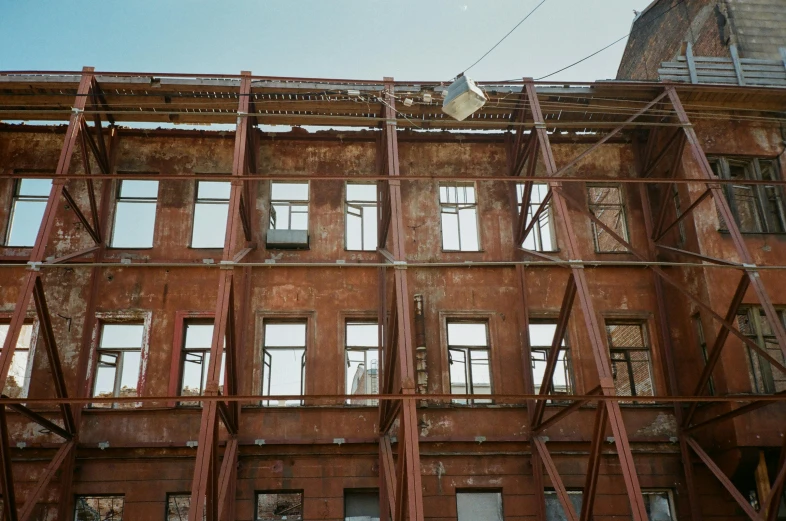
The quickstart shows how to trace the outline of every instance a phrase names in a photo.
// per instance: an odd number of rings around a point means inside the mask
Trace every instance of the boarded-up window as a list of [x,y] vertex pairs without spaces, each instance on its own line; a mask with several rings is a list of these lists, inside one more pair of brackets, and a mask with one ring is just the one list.
[[467,492],[456,492],[457,516],[458,521],[503,521],[503,517],[502,496],[501,492],[467,491]]
[[379,498],[379,494],[378,490],[355,490],[351,491],[347,490],[344,496],[344,517],[345,521],[379,521],[380,517]]
[[606,321],[606,328],[607,338],[611,359],[612,373],[617,394],[623,396],[654,396],[654,391],[651,368],[650,351],[646,329],[643,323],[621,322]]
[[[32,362],[31,351],[33,329],[33,324],[23,324],[18,338],[12,359],[5,386],[2,393],[12,398],[26,398],[30,381],[30,374]],[[0,324],[0,349],[1,351],[9,330],[9,324]]]
[[442,249],[446,251],[480,251],[477,215],[477,202],[475,192],[475,187],[473,183],[439,183],[439,196],[441,220]]
[[52,184],[51,179],[20,179],[15,183],[13,200],[6,238],[6,246],[27,247],[33,246],[38,233]]
[[124,496],[119,495],[115,496],[77,496],[75,503],[75,521],[122,521],[123,517],[124,503]]
[[[737,316],[737,321],[740,332],[752,339],[774,359],[783,363],[784,359],[769,321],[762,308],[757,307],[740,310]],[[786,376],[760,355],[747,347],[749,370],[753,391],[762,394],[770,394],[786,390]],[[784,310],[778,310],[778,316],[783,324],[786,317]]]
[[[742,233],[780,233],[786,231],[786,214],[784,208],[782,187],[776,185],[756,184],[746,184],[746,181],[780,181],[780,175],[776,161],[771,159],[749,158],[733,158],[720,157],[711,159],[711,164],[716,175],[734,182],[724,185],[724,192],[735,220]],[[720,229],[726,229],[726,223],[720,218]]]
[[[567,516],[555,490],[548,490],[544,492],[545,497],[546,517],[546,521],[563,521],[567,520]],[[569,498],[576,514],[580,515],[582,504],[583,495],[581,491],[568,491]]]
[[[589,211],[596,217],[609,229],[624,240],[628,242],[628,234],[624,201],[620,187],[612,185],[596,185],[587,187]],[[614,237],[605,229],[592,220],[593,238],[596,252],[628,252],[627,248]]]
[[256,521],[299,521],[303,519],[303,492],[276,492],[263,492],[257,493],[256,502]]
[[[167,494],[167,514],[166,521],[186,521],[188,518],[190,507],[191,495],[188,493],[181,493],[177,494]],[[206,520],[206,509],[203,503],[203,512],[202,519]]]

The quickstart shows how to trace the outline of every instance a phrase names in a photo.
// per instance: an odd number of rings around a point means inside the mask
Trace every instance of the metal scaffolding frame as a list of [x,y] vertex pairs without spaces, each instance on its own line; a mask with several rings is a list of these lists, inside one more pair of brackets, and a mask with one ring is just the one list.
[[[646,521],[647,515],[629,441],[612,376],[610,357],[589,287],[570,212],[583,216],[627,248],[640,265],[652,270],[657,307],[658,337],[664,353],[667,394],[652,399],[673,404],[679,427],[679,446],[693,520],[702,519],[695,484],[692,452],[720,482],[752,521],[774,521],[786,477],[786,442],[783,447],[771,493],[761,501],[761,512],[756,512],[695,439],[691,433],[785,399],[784,395],[749,398],[751,403],[697,423],[693,419],[700,402],[740,402],[740,397],[707,397],[703,394],[730,334],[782,371],[786,368],[733,326],[734,318],[747,289],[751,286],[765,313],[786,360],[786,333],[751,255],[674,86],[650,84],[659,94],[564,166],[557,167],[535,81],[524,78],[506,138],[508,177],[525,181],[522,199],[517,201],[515,183],[509,183],[512,209],[521,208],[514,221],[514,241],[521,246],[549,204],[554,208],[568,261],[521,248],[515,268],[520,295],[521,353],[526,395],[508,397],[525,401],[528,413],[533,477],[538,497],[538,520],[545,521],[544,469],[570,521],[587,521],[592,518],[606,426],[611,428],[634,521]],[[56,473],[61,470],[59,519],[68,519],[73,509],[72,481],[82,408],[91,394],[84,384],[73,398],[68,395],[41,278],[41,266],[73,262],[92,254],[91,283],[77,372],[83,380],[91,363],[90,346],[109,215],[112,183],[105,181],[99,208],[92,180],[112,178],[119,134],[93,67],[84,67],[50,193],[0,357],[0,390],[5,385],[15,347],[32,299],[55,384],[55,399],[0,399],[0,484],[6,521],[27,521]],[[379,443],[380,504],[383,521],[424,520],[416,401],[446,396],[417,394],[412,310],[410,305],[397,129],[396,82],[385,77],[379,101],[381,113],[377,145],[378,227],[378,311],[380,356]],[[239,395],[238,365],[248,342],[243,324],[249,319],[251,265],[242,265],[244,256],[254,250],[251,185],[259,179],[254,151],[258,144],[251,72],[240,73],[228,218],[220,268],[208,380],[204,395],[188,521],[199,521],[204,506],[208,521],[233,519],[239,448],[238,437],[241,403],[256,398]],[[638,182],[648,238],[647,251],[637,249],[563,189],[566,172],[650,111],[658,111],[662,125],[650,129],[646,145],[636,144]],[[678,397],[674,350],[667,324],[666,285],[674,289],[720,324],[706,365],[690,397]],[[535,395],[530,369],[526,267],[528,258],[536,258],[534,265],[567,269],[568,279],[540,391]],[[597,403],[581,512],[575,511],[542,433],[583,406]],[[591,343],[599,384],[584,395],[566,397],[573,402],[544,419],[550,387],[563,339],[576,303]],[[22,501],[15,496],[6,407],[59,435],[64,441],[30,493]],[[662,244],[663,237],[710,197],[728,228],[740,262],[733,262]],[[743,272],[725,316],[684,288],[656,262],[660,253],[688,257],[701,267],[708,263]],[[44,260],[61,199],[67,202],[96,245],[52,260]],[[698,165],[705,191],[680,215],[667,225],[669,193],[677,178],[686,148]],[[82,211],[65,186],[70,179],[85,179],[90,209]],[[57,403],[62,417],[63,428],[21,404]],[[528,221],[528,206],[535,179],[548,183],[548,193]],[[646,181],[664,165],[659,208],[652,207]],[[68,172],[77,146],[81,147],[84,176]],[[229,434],[223,453],[219,454],[219,422]],[[219,379],[223,346],[226,350],[226,372],[223,391]],[[177,397],[133,397],[130,401],[174,401]],[[534,176],[538,160],[545,166],[545,177]],[[91,173],[90,156],[99,167],[100,174]],[[237,269],[244,280],[241,292],[235,278]]]

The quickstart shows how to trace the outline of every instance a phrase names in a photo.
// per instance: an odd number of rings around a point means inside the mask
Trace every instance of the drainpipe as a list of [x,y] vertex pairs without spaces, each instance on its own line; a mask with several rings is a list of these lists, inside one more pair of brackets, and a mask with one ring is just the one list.
[[[427,355],[423,298],[422,294],[417,294],[414,296],[415,310],[414,322],[415,330],[415,338],[416,350],[415,355],[417,384],[416,389],[418,394],[426,394],[428,388]],[[428,405],[426,401],[422,400],[419,405],[425,407]]]

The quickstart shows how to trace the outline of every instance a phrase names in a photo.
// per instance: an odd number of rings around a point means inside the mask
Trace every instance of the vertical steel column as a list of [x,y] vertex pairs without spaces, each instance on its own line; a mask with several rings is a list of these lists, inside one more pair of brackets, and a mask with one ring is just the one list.
[[[653,273],[657,305],[657,313],[656,317],[659,328],[659,339],[663,349],[668,386],[668,395],[679,395],[679,391],[674,356],[674,348],[668,325],[668,309],[666,305],[665,290],[661,277],[657,273]],[[683,412],[681,403],[674,403],[674,412],[679,431],[678,435],[686,488],[693,521],[701,521],[702,515],[695,485],[691,455],[683,433]],[[657,260],[657,249],[653,236],[652,209],[645,184],[639,184],[639,190],[646,233],[648,240],[649,257],[653,260]],[[649,169],[648,157],[642,161],[634,161],[641,175]],[[676,151],[677,156],[682,157],[683,150],[680,146]],[[676,169],[672,168],[672,175],[676,177]],[[669,198],[669,194],[665,191],[664,198]],[[673,164],[676,166],[680,164],[675,160]]]
[[[610,358],[603,339],[603,331],[593,304],[586,276],[583,267],[573,265],[571,271],[575,280],[579,302],[583,313],[586,329],[590,339],[603,395],[616,395],[611,370]],[[619,404],[615,401],[607,400],[604,405],[607,409],[610,423],[633,515],[634,521],[647,521],[648,517],[646,511],[643,498]],[[548,177],[553,177],[557,169],[533,79],[528,79],[525,83],[526,90],[543,161]],[[553,180],[548,183],[554,193],[553,200],[556,212],[559,217],[565,250],[569,260],[578,259],[578,240],[569,224],[570,215],[566,201],[559,189],[562,183]]]
[[[233,275],[232,260],[239,244],[238,230],[241,226],[241,200],[244,189],[244,184],[241,178],[246,172],[248,160],[247,149],[249,141],[247,136],[249,127],[248,112],[250,100],[251,72],[243,71],[241,80],[232,174],[231,188],[225,236],[225,242],[221,262],[226,264],[220,272],[209,367],[205,395],[214,396],[219,394],[221,360],[224,347],[225,338],[233,338],[233,332],[229,330],[233,305]],[[202,521],[202,506],[205,505],[208,521],[217,521],[219,509],[218,499],[218,417],[219,401],[210,401],[203,404],[195,468],[190,500],[189,521]],[[234,342],[227,341],[226,350],[235,349]]]
[[[394,521],[424,521],[416,404],[416,400],[402,400],[399,411],[398,462],[398,483],[396,489],[395,510],[393,514]],[[396,130],[396,115],[393,79],[386,76],[383,99],[385,149],[386,153],[391,219],[391,253],[395,262],[406,261],[405,244],[405,230],[403,218],[403,207],[399,174],[398,144]],[[396,328],[398,345],[396,362],[400,376],[401,394],[412,395],[416,393],[416,382],[412,328],[412,318],[406,270],[397,266],[394,270],[395,322],[390,324],[390,328]],[[384,371],[392,371],[394,367],[386,367]]]

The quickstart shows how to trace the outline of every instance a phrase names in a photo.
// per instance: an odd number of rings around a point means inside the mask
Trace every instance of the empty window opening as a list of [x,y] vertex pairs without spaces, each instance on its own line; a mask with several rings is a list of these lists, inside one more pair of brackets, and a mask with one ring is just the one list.
[[[702,359],[705,365],[707,364],[709,356],[708,349],[704,333],[703,326],[700,315],[698,313],[692,316],[692,321],[693,321],[698,344],[702,355]],[[707,389],[710,396],[715,396],[715,390],[714,379],[711,375],[707,385]]]
[[654,396],[654,391],[650,355],[650,348],[644,324],[627,322],[607,322],[606,327],[607,340],[611,357],[612,374],[617,395],[626,396]]
[[[544,490],[546,513],[546,521],[567,521],[567,516],[555,490]],[[567,491],[571,503],[576,514],[580,515],[583,499],[583,495],[582,491],[572,491]]]
[[75,521],[122,521],[124,508],[124,496],[118,495],[116,496],[77,496],[75,500]]
[[[682,215],[682,211],[680,198],[679,191],[677,184],[672,184],[672,200],[674,205],[675,211],[675,218],[680,218]],[[680,220],[678,224],[678,244],[684,245],[686,241],[685,222],[684,220]]]
[[303,519],[303,492],[261,492],[256,494],[256,521],[298,521]]
[[353,251],[374,251],[377,247],[377,188],[375,184],[361,183],[348,183],[346,185],[346,197],[345,206],[346,216],[345,223],[346,227],[345,232],[346,249]]
[[158,181],[134,180],[123,180],[119,182],[116,202],[112,235],[111,246],[115,248],[151,248],[153,244],[158,188]]
[[[378,394],[378,324],[370,322],[353,322],[346,322],[345,341],[346,375],[346,394],[350,395],[363,394]],[[346,403],[352,405],[377,406],[378,401],[374,399],[347,399]]]
[[[141,355],[145,328],[143,324],[117,323],[106,323],[101,326],[100,341],[97,356],[97,364],[93,392],[93,397],[99,398],[114,397],[138,397],[141,362]],[[91,406],[101,408],[131,408],[137,406],[137,402],[123,402],[121,403],[96,403]]]
[[15,183],[13,200],[6,239],[6,245],[16,247],[31,247],[35,245],[35,241],[38,233],[52,185],[52,179],[20,179]]
[[458,521],[504,521],[503,513],[502,496],[501,492],[472,491],[462,492],[456,492],[457,517]]
[[[187,321],[184,326],[184,340],[182,353],[181,382],[179,396],[199,396],[204,394],[208,381],[210,361],[210,355],[214,326],[212,319],[211,321]],[[219,392],[223,393],[225,376],[226,353],[224,341],[219,379]],[[196,401],[181,401],[178,405],[191,406],[198,406],[202,402]]]
[[[190,503],[191,497],[190,493],[181,493],[177,494],[167,494],[167,512],[166,521],[187,521],[190,509]],[[206,508],[203,504],[203,520],[206,520]]]
[[[306,321],[297,322],[265,322],[264,327],[263,371],[262,396],[304,396],[305,386],[306,335]],[[262,401],[264,406],[300,406],[303,402],[299,399],[275,399]]]
[[[588,204],[590,212],[625,241],[629,241],[625,213],[625,207],[620,187],[605,185],[587,186]],[[628,252],[627,248],[615,238],[593,221],[592,228],[595,251],[601,253]]]
[[373,490],[346,490],[344,496],[344,521],[380,521],[379,494],[378,490]]
[[[522,244],[522,247],[529,250],[545,252],[557,250],[556,246],[551,207],[551,203],[547,204],[538,216],[536,223]],[[548,192],[548,185],[544,183],[534,183],[532,189],[526,211],[526,217],[525,226],[529,226]],[[523,184],[517,184],[517,190],[518,212],[521,213],[521,206],[525,185]]]
[[[33,324],[23,324],[17,341],[5,385],[2,391],[3,394],[11,398],[26,398],[29,387],[32,362],[31,352],[33,337]],[[8,323],[0,325],[0,351],[1,351],[10,327]]]
[[[783,233],[786,229],[786,220],[783,201],[783,192],[780,186],[760,184],[755,185],[745,184],[747,180],[761,181],[780,181],[780,175],[776,160],[753,158],[727,158],[721,157],[710,160],[715,173],[721,178],[736,181],[732,183],[724,185],[724,192],[735,220],[741,232],[746,233]],[[721,219],[721,229],[726,229],[726,223]]]
[[[539,393],[545,373],[547,361],[557,326],[556,321],[546,322],[530,322],[529,329],[529,335],[531,350],[532,373],[535,393]],[[573,389],[572,380],[572,369],[569,349],[565,338],[563,338],[557,360],[557,364],[552,377],[550,394],[572,394]]]
[[197,181],[195,205],[191,244],[191,248],[223,248],[224,245],[231,187],[230,182]]
[[272,182],[271,189],[270,228],[276,230],[308,230],[309,184],[305,183]]
[[[463,322],[449,322],[447,325],[448,355],[450,371],[450,394],[457,394],[490,395],[492,391],[491,383],[488,332],[487,322]],[[492,399],[471,399],[460,398],[451,400],[457,404],[492,404]]]
[[[773,330],[766,315],[761,307],[752,307],[738,311],[737,321],[740,332],[754,341],[773,358],[783,363],[784,359]],[[760,355],[746,346],[748,358],[749,373],[753,392],[760,394],[772,394],[777,392],[786,391],[786,376],[777,369],[772,367],[771,363]],[[786,313],[782,310],[778,310],[778,315],[782,323],[785,323]]]
[[670,491],[666,490],[642,490],[646,513],[649,521],[674,521],[674,509],[673,502]]
[[446,251],[479,251],[479,241],[477,215],[477,204],[474,183],[440,183],[439,188],[442,240],[442,249]]

